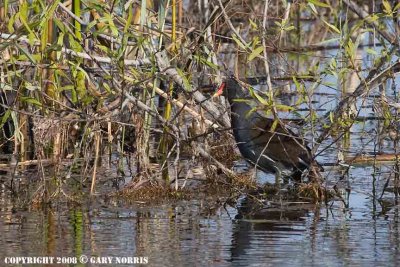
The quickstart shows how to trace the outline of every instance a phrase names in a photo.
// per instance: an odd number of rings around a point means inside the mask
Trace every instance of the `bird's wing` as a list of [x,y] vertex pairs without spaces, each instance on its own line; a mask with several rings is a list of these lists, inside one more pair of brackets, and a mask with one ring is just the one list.
[[256,154],[263,154],[275,161],[283,163],[284,165],[308,167],[311,163],[310,150],[305,143],[304,140],[279,123],[273,131],[270,130],[274,121],[259,117],[261,118],[253,118],[252,122],[253,127],[248,130],[249,142],[248,146],[252,147]]

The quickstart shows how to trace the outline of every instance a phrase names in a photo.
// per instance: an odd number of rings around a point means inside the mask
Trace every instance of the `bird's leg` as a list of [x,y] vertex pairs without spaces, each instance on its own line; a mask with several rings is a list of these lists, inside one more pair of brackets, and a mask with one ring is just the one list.
[[254,171],[252,175],[252,179],[253,181],[257,181],[257,176],[258,178],[257,173],[258,169],[256,168],[254,168]]
[[282,174],[279,168],[275,168],[275,183],[278,187],[281,184],[282,180]]

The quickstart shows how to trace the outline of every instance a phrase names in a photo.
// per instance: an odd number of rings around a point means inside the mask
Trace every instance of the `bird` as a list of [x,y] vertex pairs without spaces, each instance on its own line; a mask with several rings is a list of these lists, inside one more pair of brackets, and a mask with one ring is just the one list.
[[240,81],[233,75],[227,77],[221,84],[214,96],[219,96],[223,94],[227,97],[231,110],[231,124],[235,140],[238,148],[241,154],[248,162],[264,172],[274,173],[278,182],[282,178],[289,177],[299,183],[306,168],[310,171],[308,177],[310,181],[320,181],[322,178],[320,171],[324,171],[321,165],[312,157],[310,149],[304,139],[300,137],[282,123],[273,119],[265,117],[262,113],[257,111],[257,106],[254,99],[249,99],[249,91],[247,86],[242,86]]

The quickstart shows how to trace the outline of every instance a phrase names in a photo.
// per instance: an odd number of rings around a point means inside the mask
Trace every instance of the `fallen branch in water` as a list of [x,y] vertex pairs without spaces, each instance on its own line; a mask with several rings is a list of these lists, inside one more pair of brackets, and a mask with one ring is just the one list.
[[222,163],[217,160],[212,156],[205,150],[200,146],[198,145],[196,145],[196,148],[201,156],[209,160],[210,160],[216,164],[218,168],[219,168],[227,175],[231,177],[235,177],[236,175],[235,173],[226,167]]
[[[23,166],[29,166],[41,164],[51,165],[54,164],[58,164],[59,162],[53,159],[41,159],[39,160],[29,160],[17,162],[3,163],[0,164],[0,169],[6,169]],[[68,159],[67,160],[63,160],[62,163],[63,163],[66,161],[73,161]]]
[[353,164],[355,164],[360,163],[358,164],[367,163],[373,163],[371,162],[381,163],[394,162],[399,159],[400,155],[396,154],[380,154],[376,155],[360,155],[352,157],[349,157],[345,158],[345,162]]

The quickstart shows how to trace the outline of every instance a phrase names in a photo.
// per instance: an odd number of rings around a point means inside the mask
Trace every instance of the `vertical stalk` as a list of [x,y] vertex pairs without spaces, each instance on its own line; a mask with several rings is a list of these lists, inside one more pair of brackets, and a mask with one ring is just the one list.
[[[163,135],[161,141],[161,150],[163,166],[164,165],[166,166],[162,171],[163,180],[168,184],[170,179],[169,177],[168,170],[168,164],[163,164],[167,162],[167,157],[169,145],[169,138],[168,138],[166,126],[164,128]],[[172,0],[172,5],[171,3],[172,11],[172,34],[171,38],[172,42],[172,53],[176,53],[176,14],[177,10],[176,5],[176,0]],[[167,121],[170,119],[172,111],[172,107],[171,103],[168,99],[165,106],[164,117]],[[173,82],[170,82],[168,90],[169,97],[172,97],[173,93],[174,86]]]
[[176,19],[177,11],[176,4],[176,0],[172,0],[172,41],[173,45],[172,52],[176,53]]
[[[143,126],[136,131],[141,130],[136,134],[137,140],[138,172],[140,166],[145,173],[148,173],[150,160],[150,143],[149,145],[150,137],[150,130],[152,121],[150,116],[146,111],[144,114],[144,118],[135,117],[136,123],[141,122],[139,123]],[[140,25],[148,24],[151,22],[147,20],[148,14],[147,8],[149,9],[153,9],[153,2],[150,0],[141,0],[140,19]],[[154,97],[149,97],[149,93],[147,90],[143,90],[142,97],[143,101],[148,105],[154,107]],[[145,26],[140,28],[144,31],[146,30]],[[150,38],[150,44],[152,41]],[[143,49],[146,50],[146,47]]]
[[100,132],[98,131],[96,131],[95,136],[95,155],[94,166],[93,170],[91,186],[90,195],[93,195],[95,189],[95,185],[97,172],[97,168],[99,156],[100,144]]
[[[3,1],[3,6],[0,6],[0,21],[4,22],[2,24],[4,23],[5,24],[0,26],[5,27],[6,23],[6,18],[8,7],[8,0],[4,0],[6,1]],[[4,31],[2,30],[4,29],[0,28],[1,31]]]
[[[73,0],[73,4],[72,7],[74,15],[76,15],[79,19],[81,16],[81,1],[79,0]],[[74,31],[75,35],[78,40],[82,40],[81,27],[81,23],[80,25],[79,21],[74,19]]]
[[[269,98],[273,104],[272,107],[272,111],[274,115],[275,118],[277,118],[277,111],[274,103],[274,96],[271,79],[270,69],[268,59],[268,54],[266,50],[266,39],[264,34],[263,33],[262,44],[264,48],[263,51],[264,60],[265,74],[266,72],[268,90]],[[265,0],[264,6],[263,21],[263,29],[266,34],[267,31],[267,20],[268,16],[269,0]]]
[[182,25],[183,21],[183,0],[180,0],[178,3],[179,7],[178,8],[178,21],[179,25]]
[[394,145],[395,159],[397,161],[395,161],[394,184],[394,191],[396,203],[397,204],[400,188],[400,182],[399,184],[400,178],[399,179],[400,173],[400,158],[398,154],[398,140],[397,138],[393,141]]

